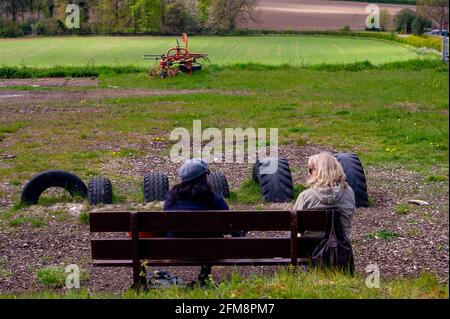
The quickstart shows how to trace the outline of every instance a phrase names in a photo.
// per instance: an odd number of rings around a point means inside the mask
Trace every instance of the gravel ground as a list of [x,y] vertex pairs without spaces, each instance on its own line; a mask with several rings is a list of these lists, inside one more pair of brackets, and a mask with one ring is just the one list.
[[[383,278],[411,277],[425,271],[436,273],[442,282],[448,282],[449,247],[448,240],[448,207],[449,187],[448,182],[427,182],[422,175],[401,168],[365,167],[370,197],[373,204],[370,208],[358,209],[355,213],[353,225],[353,242],[357,271],[363,274],[367,265],[375,263],[379,266]],[[118,293],[128,289],[131,281],[131,269],[92,268],[90,257],[90,235],[88,226],[79,222],[78,215],[86,209],[85,203],[67,203],[49,207],[35,206],[23,210],[19,213],[25,216],[37,216],[45,218],[47,224],[36,229],[27,224],[11,228],[6,220],[0,221],[0,294],[34,291],[44,288],[37,282],[36,271],[45,266],[76,264],[89,273],[89,278],[82,286],[94,292],[104,291]],[[161,94],[180,94],[181,91],[131,90],[107,90],[83,90],[74,92],[52,91],[0,91],[0,120],[22,115],[21,110],[28,116],[34,116],[29,112],[58,112],[44,102],[65,99],[79,100],[110,97]],[[179,165],[169,162],[166,155],[169,145],[165,140],[155,139],[140,149],[147,155],[137,157],[115,158],[98,169],[104,176],[123,176],[112,180],[116,189],[125,190],[136,188],[136,182],[141,180],[145,172],[163,172],[168,174],[171,185],[177,182],[176,171]],[[304,184],[307,176],[306,164],[308,156],[325,150],[333,152],[340,151],[312,145],[298,146],[280,146],[280,155],[289,158],[295,184]],[[224,172],[232,189],[236,189],[250,176],[251,164],[212,164],[212,170]],[[213,274],[216,281],[225,280],[235,271],[247,276],[251,274],[271,274],[277,267],[241,267],[237,268],[213,267]],[[12,185],[10,181],[0,179],[0,211],[4,211],[11,207],[20,190],[20,186]],[[166,269],[188,282],[197,276],[198,267],[174,267]],[[412,199],[426,200],[431,205],[420,207],[411,205],[409,214],[400,215],[396,213],[396,206]],[[128,204],[123,204],[111,208],[124,209],[160,209],[160,206]],[[12,154],[5,154],[0,151],[0,169],[10,168]],[[291,204],[258,204],[257,209],[288,209]],[[231,209],[253,209],[257,207],[248,205],[234,205]],[[383,239],[379,231],[395,234],[391,240]],[[262,233],[249,236],[283,236],[283,233]],[[39,104],[34,110],[30,101],[43,101],[42,108]],[[23,94],[20,98],[3,96]],[[243,91],[229,94],[244,94]],[[193,93],[187,90],[181,93]]]
[[[447,183],[425,183],[421,175],[400,169],[385,169],[366,167],[370,196],[374,204],[371,208],[358,209],[354,217],[353,240],[357,271],[363,274],[368,264],[377,264],[384,278],[415,276],[423,271],[429,271],[437,274],[442,282],[448,281],[448,187]],[[24,211],[26,215],[43,214],[49,218],[49,224],[40,228],[25,226],[14,228],[4,225],[0,229],[0,293],[14,293],[43,289],[36,280],[36,270],[45,266],[74,263],[89,272],[89,278],[83,285],[94,292],[104,291],[119,293],[130,287],[131,269],[93,268],[90,264],[90,237],[88,226],[80,224],[76,216],[85,209],[84,204],[58,204],[53,207],[43,207],[35,206]],[[170,162],[158,152],[166,147],[162,144],[157,147],[153,146],[147,156],[129,159],[118,159],[104,165],[102,173],[113,171],[117,174],[138,179],[146,172],[157,171],[165,172],[169,175],[172,185],[177,181],[176,174],[177,165]],[[306,168],[307,157],[324,149],[309,145],[295,148],[281,147],[280,154],[288,158],[292,168],[295,183],[304,183],[306,176]],[[211,169],[224,172],[227,176],[232,188],[238,187],[250,174],[250,164],[226,165],[214,164]],[[252,274],[271,274],[277,267],[240,267],[236,268],[214,267],[213,272],[216,281],[225,280],[234,272],[238,272],[245,276]],[[410,199],[424,199],[432,205],[424,207],[411,206],[411,213],[399,216],[395,211],[395,206]],[[198,267],[172,267],[165,269],[187,281],[193,280],[197,274]],[[160,209],[161,203],[145,205],[120,204],[108,208],[137,209]],[[367,235],[378,230],[386,230],[397,234],[394,239],[371,238]],[[265,204],[261,208],[288,208],[293,204]],[[59,221],[56,212],[68,212],[67,220]],[[260,233],[249,236],[281,236],[286,234],[274,233]],[[233,206],[234,209],[250,209],[256,207],[248,206]],[[122,181],[118,181],[116,187],[121,188],[128,186]],[[1,183],[0,187],[11,187]]]

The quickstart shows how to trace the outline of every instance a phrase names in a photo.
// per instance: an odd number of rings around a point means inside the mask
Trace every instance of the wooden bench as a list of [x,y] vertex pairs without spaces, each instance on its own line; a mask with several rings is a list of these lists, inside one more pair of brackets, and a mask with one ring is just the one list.
[[[162,211],[132,212],[92,211],[90,215],[90,229],[91,233],[130,232],[131,238],[122,237],[95,239],[91,239],[93,266],[98,267],[133,267],[133,287],[138,288],[145,284],[145,268],[140,261],[145,261],[148,266],[248,265],[296,265],[308,263],[314,250],[323,238],[324,233],[330,223],[331,211],[183,211],[161,212]],[[283,238],[254,238],[250,237],[236,238],[139,238],[139,232],[170,232],[214,232],[229,233],[235,231],[289,231],[291,236]],[[336,212],[334,221],[338,221],[339,213]]]

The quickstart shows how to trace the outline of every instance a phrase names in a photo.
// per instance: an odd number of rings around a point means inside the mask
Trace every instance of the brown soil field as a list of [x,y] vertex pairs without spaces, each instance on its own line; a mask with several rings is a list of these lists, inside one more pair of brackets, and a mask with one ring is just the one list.
[[[342,29],[345,25],[349,25],[352,30],[365,30],[365,20],[368,15],[366,12],[366,8],[369,3],[359,2],[316,0],[261,0],[258,9],[258,17],[256,22],[251,21],[240,25],[243,28],[262,30],[337,30]],[[399,11],[404,8],[408,8],[415,9],[415,6],[379,4],[381,10],[386,9],[392,17]]]

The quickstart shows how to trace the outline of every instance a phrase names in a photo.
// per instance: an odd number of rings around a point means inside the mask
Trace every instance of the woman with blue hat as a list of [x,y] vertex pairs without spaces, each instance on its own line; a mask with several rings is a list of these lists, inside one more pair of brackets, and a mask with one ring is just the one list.
[[[222,197],[213,191],[208,181],[208,175],[210,171],[206,162],[201,159],[191,159],[183,164],[178,171],[178,175],[181,179],[181,183],[173,187],[167,195],[164,207],[164,211],[173,211],[182,210],[186,211],[207,210],[229,210],[228,205]],[[186,234],[182,233],[169,233],[167,237],[184,237],[191,238],[195,237],[199,238],[206,237],[222,237],[224,234],[214,233],[190,233]],[[202,284],[206,282],[211,274],[211,266],[202,266],[201,271],[198,277],[198,281]]]

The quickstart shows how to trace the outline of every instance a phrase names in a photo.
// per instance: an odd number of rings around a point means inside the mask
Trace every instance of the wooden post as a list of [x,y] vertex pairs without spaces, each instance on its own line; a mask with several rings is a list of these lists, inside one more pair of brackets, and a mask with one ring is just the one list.
[[294,267],[298,265],[298,226],[297,215],[297,211],[291,211],[290,214],[290,228],[291,234],[290,253],[291,263]]

